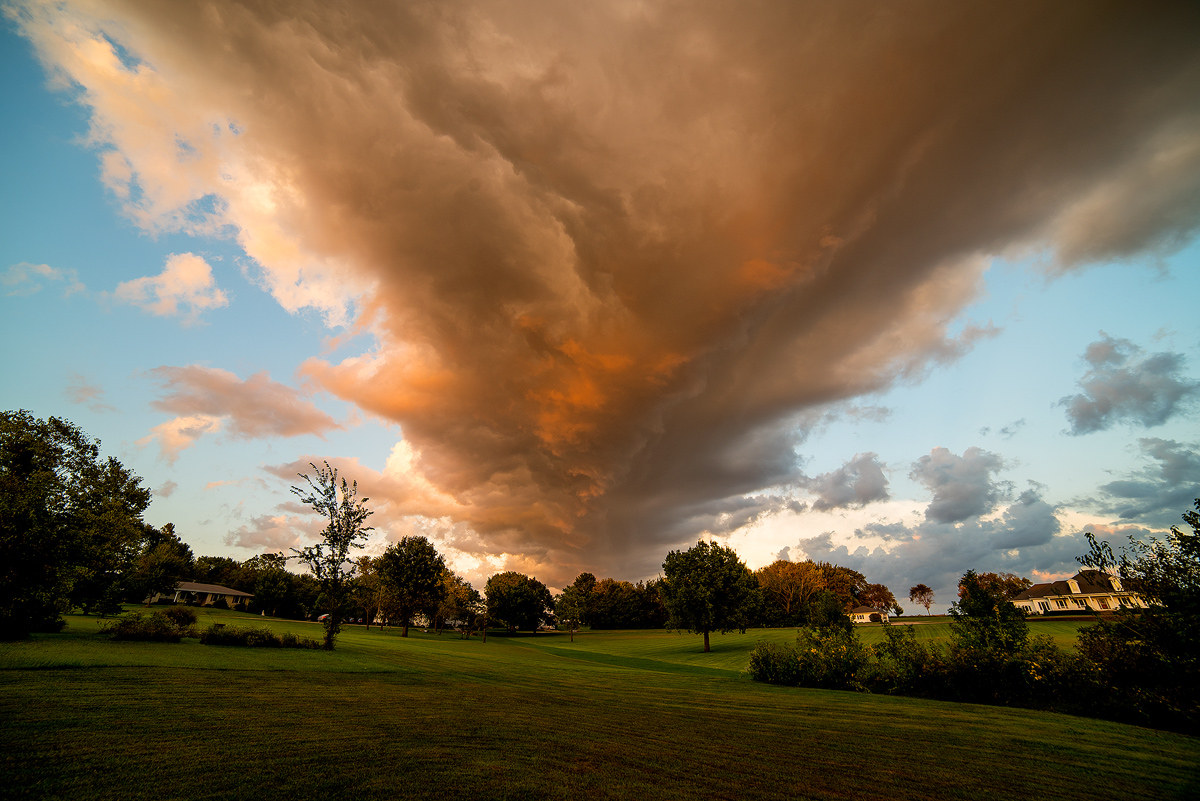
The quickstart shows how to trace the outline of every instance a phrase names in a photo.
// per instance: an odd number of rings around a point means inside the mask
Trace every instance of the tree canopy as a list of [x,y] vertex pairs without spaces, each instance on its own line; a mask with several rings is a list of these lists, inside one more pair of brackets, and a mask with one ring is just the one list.
[[0,412],[0,639],[22,638],[32,632],[61,630],[63,614],[74,605],[102,611],[115,607],[126,593],[125,582],[142,553],[145,531],[141,517],[150,500],[150,491],[140,485],[141,480],[114,458],[101,459],[98,443],[73,424],[56,416],[38,420],[28,410]]
[[964,647],[984,650],[1011,651],[1020,649],[1028,639],[1028,627],[1024,619],[1024,613],[1009,600],[1004,585],[986,578],[982,580],[974,570],[968,570],[960,580],[960,599],[948,610],[954,621],[951,625],[956,640]]
[[536,631],[539,626],[551,621],[553,612],[553,600],[547,588],[538,580],[517,572],[510,571],[492,575],[486,583],[485,592],[488,616],[511,630],[525,630]]
[[402,636],[407,637],[411,616],[425,611],[431,618],[435,615],[444,595],[443,575],[446,571],[445,560],[425,536],[404,537],[388,547],[378,561],[378,569],[388,587],[390,597],[389,614],[395,614],[402,624]]
[[757,580],[733,550],[715,543],[702,541],[687,551],[670,551],[663,564],[665,578],[660,587],[660,594],[673,626],[704,635],[704,652],[710,651],[709,633],[713,631],[723,632],[745,628],[748,616],[761,598]]
[[[987,588],[990,593],[1002,597],[1007,600],[1012,600],[1022,592],[1032,586],[1033,582],[1029,579],[1010,572],[981,572],[975,574],[975,582],[980,586]],[[965,598],[971,589],[960,581],[958,592],[960,598]]]
[[910,588],[909,600],[926,608],[928,616],[930,607],[931,607],[935,600],[934,591],[924,583],[920,583]]

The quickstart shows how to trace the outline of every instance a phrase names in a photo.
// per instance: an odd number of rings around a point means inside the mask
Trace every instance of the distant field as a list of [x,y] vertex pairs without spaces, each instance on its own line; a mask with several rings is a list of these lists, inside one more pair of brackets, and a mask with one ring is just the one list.
[[[334,653],[209,647],[192,640],[179,644],[114,643],[95,636],[96,621],[73,616],[67,633],[0,647],[0,720],[5,798],[519,798],[1040,799],[1086,787],[1089,799],[1194,798],[1199,792],[1200,740],[1099,721],[1030,711],[768,686],[745,678],[746,655],[760,637],[790,641],[794,629],[713,636],[713,653],[703,654],[698,636],[668,632],[583,632],[573,644],[565,633],[463,640],[457,636],[348,628]],[[273,630],[317,635],[316,624],[268,621]],[[248,616],[217,612],[209,618],[242,623]]]

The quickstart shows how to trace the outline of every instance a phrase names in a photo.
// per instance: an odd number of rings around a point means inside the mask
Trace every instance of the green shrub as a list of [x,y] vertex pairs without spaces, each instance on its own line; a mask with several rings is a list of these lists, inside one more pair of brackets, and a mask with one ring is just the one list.
[[916,641],[916,628],[911,625],[888,625],[883,627],[884,641],[871,649],[876,659],[869,672],[869,681],[872,691],[881,693],[935,698],[940,696],[945,687],[946,675],[946,653],[934,643],[926,644]]
[[172,621],[181,629],[189,629],[197,623],[197,615],[195,611],[189,608],[182,606],[173,606],[160,613]]
[[749,673],[754,680],[788,686],[796,686],[799,682],[799,663],[796,646],[792,645],[782,645],[762,640],[756,644],[750,655]]
[[212,604],[211,603],[212,608],[216,609],[225,610],[229,610],[229,605],[225,598],[220,598]]
[[840,627],[831,628],[804,628],[799,631],[795,645],[779,645],[760,641],[751,653],[750,674],[756,680],[786,685],[831,689],[866,690],[860,675],[869,664],[870,652],[861,643],[853,630],[848,631]]
[[276,635],[268,629],[260,627],[240,627],[215,624],[200,634],[200,642],[206,645],[258,647],[320,649],[323,645],[319,641],[308,638],[299,637],[293,634]]
[[117,640],[172,642],[179,642],[185,633],[177,624],[161,612],[154,612],[148,615],[137,611],[116,619],[106,625],[102,626],[101,631],[112,635],[112,639]]

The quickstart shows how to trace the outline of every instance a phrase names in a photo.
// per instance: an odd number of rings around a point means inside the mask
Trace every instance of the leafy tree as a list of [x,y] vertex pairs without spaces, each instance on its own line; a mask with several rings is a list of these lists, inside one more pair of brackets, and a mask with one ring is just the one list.
[[909,600],[926,608],[928,616],[931,605],[934,603],[934,591],[926,585],[922,583],[910,588]]
[[853,630],[853,623],[847,613],[844,600],[831,590],[823,589],[812,596],[805,605],[802,611],[803,626],[807,628],[826,629],[837,629],[848,631]]
[[99,445],[74,424],[56,417],[41,420],[24,410],[0,413],[0,639],[22,638],[35,631],[58,631],[63,625],[62,615],[76,601],[90,608],[109,607],[121,599],[121,580],[138,551],[142,523],[141,516],[151,497],[137,478],[114,459],[100,460]]
[[761,601],[757,580],[732,549],[715,543],[702,541],[687,551],[670,551],[663,564],[665,578],[659,590],[673,626],[704,635],[704,652],[710,652],[709,634],[713,631],[725,632],[745,628],[748,610]]
[[441,621],[450,621],[458,623],[461,628],[469,631],[476,617],[483,611],[482,596],[468,581],[447,569],[442,576],[443,595],[438,610],[438,616]]
[[382,620],[382,611],[395,605],[390,585],[381,570],[382,559],[364,555],[355,560],[357,572],[353,594],[355,603],[363,612],[367,631],[374,619]]
[[638,591],[633,583],[606,578],[596,582],[592,593],[588,612],[591,628],[600,629],[639,628],[641,613],[641,605]]
[[176,535],[173,523],[166,523],[161,530],[145,523],[142,549],[125,581],[127,596],[130,600],[145,600],[157,593],[166,594],[172,592],[177,586],[179,581],[190,574],[193,564],[192,550]]
[[662,579],[655,579],[644,582],[639,581],[634,585],[639,595],[640,609],[640,615],[638,627],[662,629],[667,623],[669,616],[662,599],[660,591],[663,581]]
[[823,588],[833,592],[841,601],[846,612],[850,610],[861,603],[859,597],[868,585],[865,576],[861,573],[850,568],[823,562],[819,562],[815,565],[820,571],[824,579]]
[[951,628],[958,647],[965,648],[1010,652],[1021,649],[1028,641],[1028,629],[1023,612],[1008,599],[1004,585],[990,580],[981,581],[974,570],[968,570],[960,581],[960,600],[949,608],[953,621]]
[[527,630],[536,631],[539,626],[550,621],[553,614],[553,600],[547,588],[540,581],[516,572],[510,571],[493,575],[488,579],[485,589],[488,616],[504,625],[510,630]]
[[568,626],[571,636],[571,641],[581,625],[589,622],[593,591],[597,583],[595,576],[587,571],[579,575],[572,584],[566,588],[554,600],[554,606],[558,620]]
[[804,608],[814,594],[825,587],[825,576],[816,564],[810,560],[799,562],[787,560],[778,560],[760,569],[755,574],[764,595],[768,625],[795,625],[800,621]]
[[150,490],[140,486],[141,479],[111,457],[105,462],[94,461],[84,468],[81,491],[75,500],[74,525],[78,527],[81,547],[71,594],[72,605],[80,607],[86,615],[94,610],[103,614],[119,610],[121,601],[127,594],[126,579],[133,570],[141,552],[145,528],[141,518],[150,501]]
[[[1032,586],[1033,582],[1029,579],[1009,572],[985,572],[976,574],[976,581],[979,585],[987,588],[989,592],[1008,600],[1014,599],[1022,592]],[[965,598],[969,590],[960,580],[958,592],[960,598]]]
[[879,610],[891,612],[897,615],[901,615],[903,611],[893,594],[884,584],[868,584],[859,594],[858,599],[860,603]]
[[254,577],[243,570],[243,564],[229,557],[204,555],[195,559],[192,574],[193,581],[197,582],[224,586],[246,592],[250,591],[254,581]]
[[402,625],[402,636],[407,638],[411,617],[417,613],[435,611],[442,598],[443,589],[442,578],[446,568],[444,559],[426,538],[418,536],[404,538],[388,547],[379,560],[378,570],[389,588],[391,599],[390,611],[398,617]]
[[1078,560],[1087,568],[1115,575],[1122,589],[1137,592],[1149,606],[1145,609],[1123,609],[1112,619],[1080,630],[1077,647],[1081,656],[1097,667],[1109,690],[1109,700],[1125,718],[1193,732],[1200,723],[1200,498],[1181,516],[1190,531],[1173,525],[1165,540],[1154,538],[1147,544],[1130,538],[1129,545],[1116,557],[1109,545],[1087,534],[1092,551]]
[[349,485],[344,477],[339,484],[337,470],[325,462],[323,469],[309,463],[318,476],[314,479],[305,474],[297,474],[307,482],[307,487],[292,486],[292,493],[328,520],[320,543],[300,549],[292,549],[302,563],[309,567],[319,584],[324,598],[325,626],[324,649],[333,650],[336,636],[340,630],[343,612],[355,567],[349,556],[350,548],[361,548],[371,527],[365,526],[365,519],[374,513],[366,507],[367,498],[358,498],[357,481]]

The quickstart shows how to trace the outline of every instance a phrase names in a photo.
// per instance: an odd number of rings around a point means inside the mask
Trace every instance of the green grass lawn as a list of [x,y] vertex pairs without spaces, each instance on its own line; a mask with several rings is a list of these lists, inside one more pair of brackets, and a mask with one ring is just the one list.
[[[793,629],[712,636],[713,653],[703,655],[699,636],[666,632],[582,632],[572,644],[566,633],[462,640],[452,632],[441,635],[348,627],[334,653],[293,650],[218,648],[187,640],[180,644],[116,643],[96,636],[96,620],[72,616],[67,632],[0,647],[0,727],[4,778],[0,798],[529,798],[1050,799],[1085,788],[1089,799],[1194,798],[1199,792],[1200,740],[1100,721],[1031,711],[769,686],[749,681],[744,672],[749,651],[760,637],[789,641]],[[318,636],[318,625],[266,620],[273,630]],[[217,612],[208,619],[246,623],[251,616]]]

